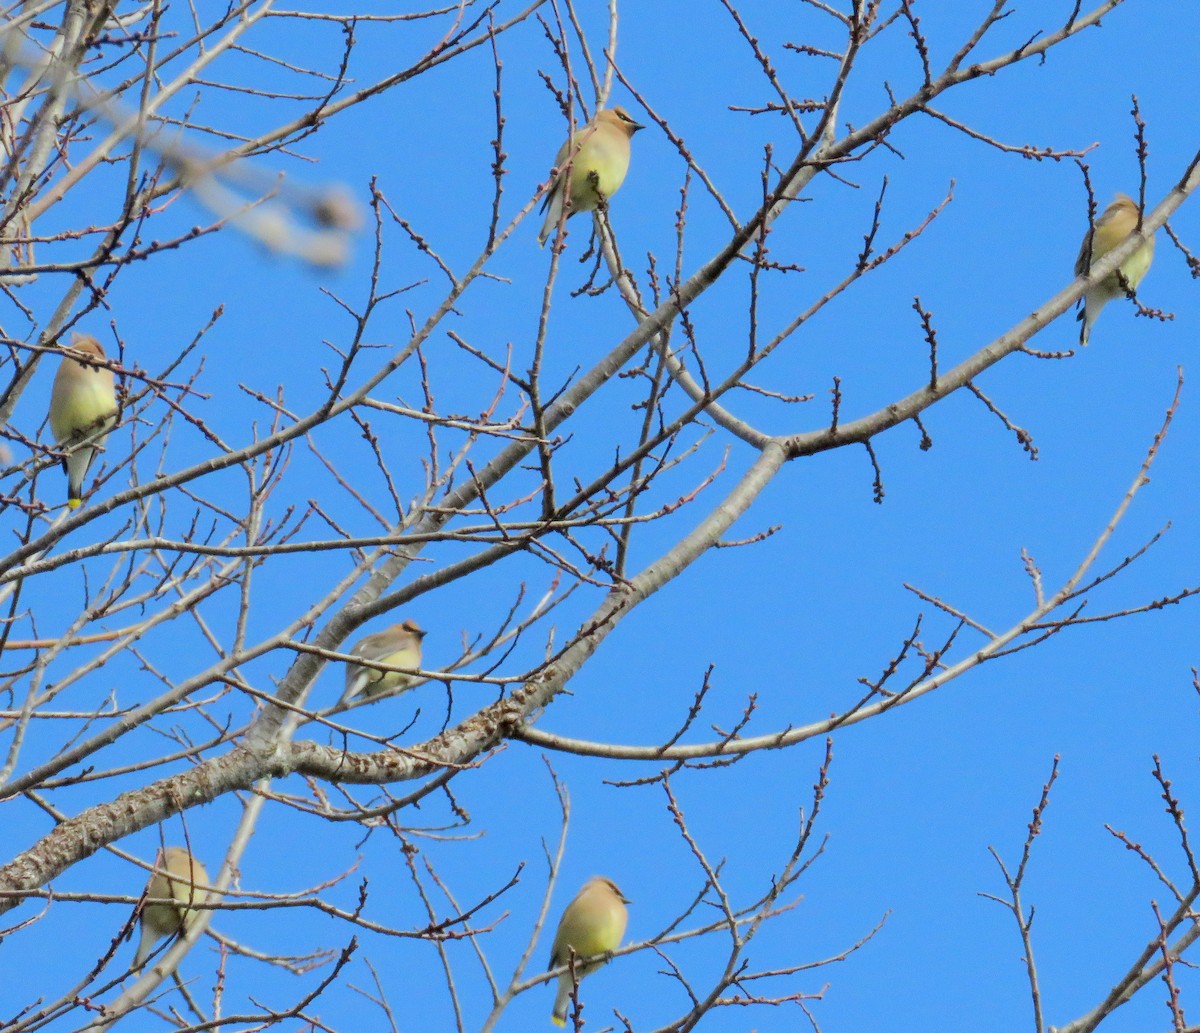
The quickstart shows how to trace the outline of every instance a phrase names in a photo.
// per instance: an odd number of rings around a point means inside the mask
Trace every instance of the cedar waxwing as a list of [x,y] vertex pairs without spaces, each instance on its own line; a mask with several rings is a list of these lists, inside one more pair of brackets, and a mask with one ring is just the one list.
[[191,856],[187,849],[180,847],[167,847],[156,856],[154,873],[147,884],[146,897],[151,898],[174,899],[177,903],[146,903],[141,914],[141,936],[132,967],[134,971],[140,970],[158,940],[190,928],[200,914],[191,905],[204,903],[207,898],[208,877],[202,865]]
[[624,181],[630,163],[630,141],[634,133],[645,127],[634,121],[621,106],[610,109],[600,110],[592,121],[576,133],[560,148],[554,163],[559,173],[543,202],[542,209],[547,212],[538,240],[542,246],[555,231],[562,212],[568,179],[570,183],[570,199],[567,218],[577,212],[595,210],[601,194],[606,201],[616,193]]
[[565,909],[557,930],[551,953],[549,969],[567,965],[574,954],[574,980],[570,968],[560,975],[556,997],[551,1018],[556,1025],[565,1026],[569,1003],[574,983],[602,966],[607,959],[587,960],[611,952],[619,946],[627,924],[627,900],[616,885],[608,878],[597,876],[590,879]]
[[[350,653],[372,661],[410,670],[420,669],[422,659],[421,642],[426,633],[411,619],[367,636],[353,646]],[[397,671],[389,672],[349,663],[346,667],[344,692],[340,702],[347,703],[359,696],[371,697],[409,687],[415,679],[412,675]]]
[[[1085,236],[1075,266],[1076,276],[1089,273],[1091,264],[1100,260],[1139,226],[1140,212],[1135,202],[1126,195],[1119,193]],[[1116,270],[1089,289],[1081,300],[1080,310],[1077,318],[1082,321],[1080,343],[1085,347],[1088,343],[1091,328],[1103,307],[1110,300],[1125,295],[1125,289]],[[1154,251],[1154,238],[1150,237],[1144,244],[1125,259],[1118,269],[1131,289],[1136,289],[1151,265]]]
[[[118,409],[112,369],[96,365],[87,365],[64,353],[53,385],[49,413],[51,430],[59,447],[68,451],[63,461],[68,480],[68,506],[73,510],[81,505],[83,481],[92,462],[115,423]],[[75,334],[69,350],[88,356],[102,359],[106,356],[100,342],[89,335]]]

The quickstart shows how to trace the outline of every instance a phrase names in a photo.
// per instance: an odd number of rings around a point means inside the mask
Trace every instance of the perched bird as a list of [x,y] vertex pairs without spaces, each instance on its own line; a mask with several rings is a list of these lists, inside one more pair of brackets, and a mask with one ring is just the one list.
[[[1118,194],[1084,237],[1075,266],[1076,275],[1086,275],[1092,266],[1111,251],[1138,227],[1141,214],[1135,202],[1125,194]],[[1089,289],[1081,300],[1078,318],[1081,322],[1080,344],[1087,346],[1091,328],[1103,307],[1109,301],[1127,293],[1121,282],[1122,276],[1130,289],[1136,289],[1150,267],[1154,252],[1154,240],[1152,236],[1122,262],[1118,271],[1113,271]]]
[[568,218],[577,212],[595,210],[601,196],[606,200],[616,193],[624,181],[630,162],[630,141],[634,133],[645,127],[634,121],[621,106],[598,111],[593,120],[575,134],[560,148],[554,163],[559,173],[543,202],[546,217],[538,238],[540,246],[554,233],[560,219],[569,185]]
[[70,355],[70,351],[102,360],[106,356],[100,342],[89,335],[75,334],[67,354],[63,355],[53,385],[49,413],[51,429],[58,446],[67,451],[63,463],[68,479],[68,506],[73,510],[81,505],[83,481],[98,450],[102,448],[109,432],[115,424],[118,410],[112,370],[103,366],[86,364]]
[[151,898],[173,899],[176,903],[146,903],[141,914],[141,936],[133,963],[133,970],[141,970],[157,940],[191,928],[200,914],[192,905],[203,904],[207,898],[208,877],[204,867],[194,859],[187,849],[180,847],[167,847],[156,856],[154,873],[147,884],[146,897]]
[[574,979],[570,968],[560,975],[551,1020],[558,1026],[565,1026],[570,998],[574,983],[602,966],[606,959],[591,960],[615,950],[619,946],[627,924],[627,900],[613,881],[605,877],[595,876],[588,880],[574,899],[567,905],[559,924],[551,952],[549,969],[567,965],[574,954]]
[[[375,662],[409,670],[420,669],[422,657],[421,642],[426,633],[411,619],[367,636],[353,646],[349,653]],[[372,697],[407,687],[415,680],[412,675],[397,671],[389,672],[348,662],[346,666],[345,688],[340,702],[346,703],[360,696]]]

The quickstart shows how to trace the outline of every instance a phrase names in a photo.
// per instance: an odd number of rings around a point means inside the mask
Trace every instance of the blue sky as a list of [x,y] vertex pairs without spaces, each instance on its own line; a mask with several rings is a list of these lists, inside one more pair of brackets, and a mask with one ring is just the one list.
[[[1010,355],[977,383],[1037,444],[1034,462],[978,400],[961,391],[923,415],[931,450],[909,422],[874,440],[887,496],[876,505],[865,450],[850,447],[790,463],[731,532],[741,539],[779,525],[763,543],[710,552],[618,627],[537,724],[549,732],[596,741],[653,745],[676,730],[711,664],[713,692],[689,742],[736,724],[753,693],[752,735],[817,721],[859,697],[923,614],[922,642],[938,644],[953,624],[903,587],[910,584],[1001,630],[1033,608],[1022,548],[1056,588],[1087,553],[1135,476],[1184,370],[1183,400],[1150,477],[1098,562],[1107,569],[1170,523],[1161,542],[1091,597],[1088,613],[1137,607],[1200,582],[1200,513],[1195,474],[1200,433],[1191,363],[1200,310],[1186,265],[1164,235],[1139,296],[1175,319],[1158,324],[1113,301],[1082,351],[1069,313],[1030,343],[1065,359]],[[798,906],[763,929],[748,951],[754,969],[805,964],[843,952],[888,915],[882,931],[845,961],[774,982],[772,992],[824,994],[809,1005],[823,1032],[1034,1028],[1013,917],[980,893],[1005,894],[990,846],[1014,866],[1055,755],[1061,768],[1025,887],[1047,1021],[1059,1026],[1096,1006],[1154,933],[1150,902],[1168,894],[1104,826],[1126,831],[1186,885],[1186,865],[1150,769],[1157,754],[1186,808],[1198,799],[1195,602],[1067,631],[1038,647],[985,665],[927,697],[834,735],[831,779],[815,834],[829,842],[789,898]],[[885,175],[889,182],[879,242],[891,245],[953,190],[953,203],[905,252],[823,311],[751,377],[755,385],[815,399],[789,408],[741,391],[728,404],[772,433],[824,427],[833,377],[840,377],[845,421],[909,394],[929,377],[914,295],[934,314],[943,369],[972,354],[1067,285],[1086,222],[1086,193],[1074,162],[1023,159],[916,116],[844,174],[856,187],[820,176],[773,228],[772,257],[805,270],[772,278],[757,312],[769,336],[851,269]],[[480,942],[499,981],[512,970],[536,917],[560,818],[547,760],[571,795],[572,819],[551,921],[588,875],[610,875],[631,898],[629,939],[646,939],[672,921],[703,884],[656,787],[617,788],[659,767],[552,754],[513,742],[453,785],[471,826],[410,837],[464,904],[496,890],[523,864],[520,885],[476,919],[496,927]],[[351,325],[326,292],[359,302],[372,257],[368,230],[343,271],[313,273],[227,231],[125,272],[86,329],[107,334],[107,318],[143,367],[163,366],[223,304],[225,313],[205,339],[196,411],[239,445],[270,418],[238,385],[273,396],[280,383],[294,412],[314,405]],[[1156,205],[1194,155],[1195,7],[1178,0],[1131,0],[1052,53],[950,91],[938,109],[1005,143],[1084,149],[1099,203],[1138,188],[1129,98],[1136,93],[1150,142],[1147,198]],[[453,268],[463,271],[482,245],[489,210],[494,71],[483,49],[362,105],[297,146],[313,163],[286,166],[301,183],[343,182],[364,199],[369,178]],[[617,64],[688,145],[740,216],[754,210],[766,142],[783,162],[794,145],[781,120],[728,110],[770,97],[753,59],[720,4],[624,4]],[[752,900],[787,856],[825,751],[822,738],[672,780],[692,832],[735,899]],[[423,915],[395,837],[327,824],[270,805],[241,863],[242,889],[292,893],[362,862],[327,898],[352,908],[359,876],[370,880],[369,917],[408,928]],[[542,32],[532,21],[501,38],[507,167],[502,216],[512,217],[544,180],[564,127],[537,71],[557,72]],[[503,247],[446,327],[496,356],[510,343],[526,366],[550,257],[536,246],[536,212]],[[425,665],[437,669],[501,619],[523,584],[534,599],[549,587],[549,569],[525,555],[423,597],[403,612],[429,629]],[[683,162],[653,125],[635,138],[632,169],[611,210],[623,255],[643,284],[649,251],[670,271]],[[7,984],[59,993],[110,940],[126,913],[112,906],[57,904],[10,955]],[[587,234],[584,217],[573,220],[550,321],[547,383],[587,368],[635,325],[615,294],[572,299]],[[365,934],[347,981],[369,988],[371,961],[403,1030],[452,1029],[439,959],[429,945]],[[639,1030],[659,1028],[688,1004],[648,950],[619,960],[583,984],[589,1029],[606,1029],[616,1008]],[[722,470],[696,503],[635,537],[632,570],[654,559],[731,489],[756,454],[717,430],[696,456],[664,478],[660,503]],[[796,96],[824,96],[832,63],[783,51],[783,40],[833,47],[832,21],[808,6],[748,1],[739,9]],[[389,225],[381,277],[387,288],[413,287],[383,308],[366,335],[388,356],[445,291],[437,270]],[[267,636],[346,573],[347,557],[330,552],[271,563],[256,579],[249,634]],[[591,478],[630,440],[636,387],[617,380],[585,407],[560,458],[564,477]],[[920,85],[920,63],[897,27],[862,52],[840,118],[858,126]],[[353,930],[307,910],[218,914],[215,927],[263,951],[343,947]],[[691,312],[706,363],[724,371],[746,348],[748,278],[735,268]],[[478,413],[495,386],[440,333],[426,348],[441,411]],[[387,74],[445,31],[438,24],[366,27],[350,72],[363,82]],[[319,499],[362,535],[376,529],[299,448],[269,512]],[[356,714],[364,728],[385,735],[420,709],[412,741],[437,732],[447,710],[444,691],[432,685]],[[240,963],[230,966],[227,1010],[292,1001],[313,981]],[[144,655],[174,678],[214,661],[195,628],[176,622],[145,641]],[[991,5],[917,3],[936,68]],[[1060,24],[1071,3],[1019,6],[979,47],[990,58]],[[143,879],[129,864],[97,854],[54,883],[57,890],[137,893]],[[383,486],[354,427],[343,423],[315,436],[345,474],[377,500]],[[142,700],[158,685],[131,655],[101,668],[77,699]],[[689,275],[728,238],[720,210],[693,188],[683,269]],[[241,811],[232,798],[186,813],[189,835],[214,870]],[[73,616],[81,581],[65,575],[23,598],[45,635]],[[335,1029],[386,1029],[380,1010],[343,985],[323,996],[318,1012]],[[373,415],[394,470],[421,485],[420,428]],[[717,1010],[704,1030],[808,1029],[795,1007]],[[270,126],[268,105],[206,94],[196,117],[251,133]],[[488,1011],[487,986],[468,944],[449,945],[469,1029]],[[1103,1024],[1117,1033],[1171,1028],[1158,985]],[[668,951],[699,988],[725,961],[719,936]],[[552,993],[546,986],[518,997],[497,1029],[547,1028]],[[44,814],[10,803],[6,859],[48,829]],[[212,446],[180,424],[170,441],[166,471],[204,459]],[[309,57],[337,33],[279,35],[269,22],[256,39]],[[588,587],[553,617],[561,644],[602,598]],[[218,961],[206,942],[181,965],[203,999]],[[544,653],[546,629],[522,642],[499,673],[519,675]],[[45,409],[49,377],[23,397],[15,422],[31,434]],[[278,652],[243,671],[264,692],[286,672],[289,657]],[[376,396],[421,403],[416,370],[403,367]],[[214,599],[203,612],[219,638],[232,634],[234,599]],[[230,473],[204,483],[209,498],[237,500],[246,484]],[[114,794],[105,784],[60,795],[68,813]],[[436,831],[450,818],[441,802],[397,820]],[[491,700],[490,690],[457,685],[455,719]],[[48,310],[64,284],[47,275],[22,298]],[[205,217],[185,199],[161,220],[179,229]],[[120,511],[82,529],[73,546],[118,529]],[[332,703],[342,671],[326,669],[312,702]],[[1171,224],[1194,246],[1197,216],[1187,203]],[[121,845],[150,858],[159,833],[149,828]],[[143,729],[121,749],[162,752],[162,739]],[[607,29],[598,9],[583,15],[596,53]],[[32,739],[23,762],[54,754],[58,739]],[[192,511],[178,498],[166,521],[179,532]],[[111,202],[102,185],[74,204]],[[983,643],[964,629],[956,657]],[[647,118],[619,86],[613,100]],[[544,930],[530,972],[550,953]]]

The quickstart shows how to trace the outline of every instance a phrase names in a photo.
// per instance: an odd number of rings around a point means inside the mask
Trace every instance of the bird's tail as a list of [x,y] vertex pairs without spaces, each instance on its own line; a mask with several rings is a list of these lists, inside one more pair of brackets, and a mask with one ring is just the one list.
[[572,984],[569,977],[560,980],[551,1017],[552,1022],[557,1026],[562,1027],[566,1025]]
[[546,198],[543,208],[547,213],[538,237],[539,246],[544,247],[547,240],[555,231],[562,213],[563,201],[563,192],[556,183]]
[[1091,298],[1086,296],[1081,300],[1081,304],[1076,318],[1080,321],[1080,345],[1086,347],[1089,342],[1091,329],[1103,305],[1103,300],[1097,306]]
[[356,699],[365,688],[369,675],[367,669],[361,669],[356,677],[354,677],[346,687],[339,701],[339,705],[345,705]]
[[132,964],[132,971],[140,971],[148,958],[156,941],[157,937],[151,928],[143,920],[138,946]]
[[68,507],[72,510],[77,509],[82,503],[82,495],[83,483],[95,455],[95,449],[90,446],[82,446],[71,451],[64,460],[64,465],[68,480]]

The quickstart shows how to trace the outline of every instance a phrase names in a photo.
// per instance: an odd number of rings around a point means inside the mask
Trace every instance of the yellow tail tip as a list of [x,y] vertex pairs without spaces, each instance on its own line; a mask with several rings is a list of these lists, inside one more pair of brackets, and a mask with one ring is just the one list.
[[72,510],[78,509],[82,504],[82,500],[77,498],[70,498],[67,503],[69,509]]
[[553,1024],[559,1027],[565,1027],[566,1022],[565,1018],[561,1018],[556,1015],[552,1015],[551,1018]]

